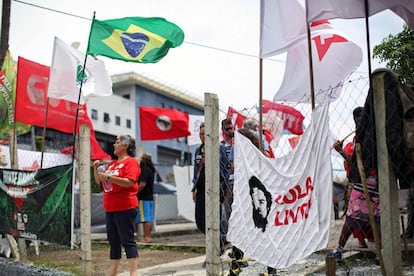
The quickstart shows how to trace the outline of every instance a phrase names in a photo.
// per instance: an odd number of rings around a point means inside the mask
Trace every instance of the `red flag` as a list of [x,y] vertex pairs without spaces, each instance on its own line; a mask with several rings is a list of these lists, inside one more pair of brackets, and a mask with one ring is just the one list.
[[[45,122],[46,107],[47,101],[47,89],[50,67],[19,57],[18,60],[18,67],[16,93],[16,100],[15,111],[16,121],[41,127],[43,127]],[[77,104],[63,100],[49,98],[48,111],[46,127],[67,133],[74,133]],[[96,140],[92,123],[87,113],[86,104],[79,105],[77,133],[81,124],[87,124],[91,131],[91,151],[95,154],[104,159],[110,159],[110,156],[103,151]]]
[[277,116],[283,120],[284,124],[284,129],[289,130],[291,133],[299,135],[303,134],[303,123],[304,117],[301,112],[290,106],[284,104],[280,104],[266,100],[262,100],[262,112],[265,113],[269,112],[270,110],[274,110]]
[[189,116],[188,114],[174,109],[170,109],[154,107],[140,106],[139,109],[140,118],[141,134],[141,141],[152,140],[159,140],[183,137],[191,134],[189,130]]
[[246,118],[246,116],[240,113],[233,108],[229,106],[227,116],[226,118],[231,120],[236,129],[241,128],[243,128],[243,123]]

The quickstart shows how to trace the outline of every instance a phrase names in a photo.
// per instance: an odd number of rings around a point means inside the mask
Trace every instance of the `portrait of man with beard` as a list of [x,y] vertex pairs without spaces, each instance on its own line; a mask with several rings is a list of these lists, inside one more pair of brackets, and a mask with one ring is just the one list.
[[252,201],[253,208],[252,215],[253,220],[256,228],[262,228],[262,232],[265,232],[268,221],[267,220],[268,215],[269,215],[272,202],[272,198],[270,192],[266,188],[260,181],[259,179],[253,176],[249,180],[249,191]]

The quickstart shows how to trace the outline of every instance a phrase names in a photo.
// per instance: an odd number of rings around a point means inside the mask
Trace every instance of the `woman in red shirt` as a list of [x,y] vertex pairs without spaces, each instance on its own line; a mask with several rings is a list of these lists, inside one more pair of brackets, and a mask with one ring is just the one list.
[[122,253],[122,247],[124,247],[128,261],[131,276],[137,276],[137,263],[138,251],[134,235],[135,231],[135,219],[137,215],[138,200],[137,196],[138,188],[138,179],[141,170],[137,160],[133,157],[135,154],[135,141],[130,135],[119,135],[114,144],[114,153],[118,158],[107,164],[103,172],[99,172],[98,168],[102,161],[98,160],[94,162],[94,179],[97,184],[101,184],[108,180],[112,185],[112,189],[104,191],[103,205],[106,213],[106,224],[107,238],[110,244],[110,258],[111,262],[109,275],[116,276]]

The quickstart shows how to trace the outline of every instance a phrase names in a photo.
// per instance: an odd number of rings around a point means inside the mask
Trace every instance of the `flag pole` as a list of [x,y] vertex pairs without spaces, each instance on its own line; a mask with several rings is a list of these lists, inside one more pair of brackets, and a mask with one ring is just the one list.
[[261,57],[259,60],[259,103],[258,107],[259,115],[259,148],[263,153],[264,151],[263,139],[262,124],[262,105],[263,77],[263,60]]
[[308,53],[309,67],[310,87],[310,91],[311,103],[312,111],[315,107],[315,102],[314,85],[313,66],[312,54],[311,35],[310,24],[307,19],[308,7],[308,0],[305,1],[306,9],[306,16],[307,34]]
[[73,161],[75,157],[76,135],[77,126],[78,122],[79,110],[81,96],[83,84],[83,79],[85,75],[85,70],[88,54],[87,54],[89,47],[90,37],[91,31],[92,33],[92,28],[95,17],[96,12],[94,10],[92,21],[88,39],[87,52],[86,50],[84,62],[81,75],[81,79],[80,83],[79,92],[78,98],[77,105],[75,120],[74,130],[73,139],[73,144],[72,159]]
[[370,43],[369,26],[369,5],[368,0],[366,0],[364,1],[365,13],[365,20],[366,32],[366,36],[367,56],[368,68],[369,84],[369,88],[372,89],[372,79],[371,74],[372,70],[371,57]]
[[41,170],[43,168],[44,150],[45,144],[45,140],[47,124],[48,115],[49,97],[46,98],[46,103],[45,116],[43,128],[42,137],[41,153],[41,157],[40,168]]

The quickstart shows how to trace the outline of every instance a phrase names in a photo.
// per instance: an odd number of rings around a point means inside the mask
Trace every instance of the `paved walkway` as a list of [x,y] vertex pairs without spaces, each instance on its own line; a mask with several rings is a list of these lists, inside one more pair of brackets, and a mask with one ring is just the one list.
[[[157,231],[153,236],[153,243],[174,246],[198,246],[205,247],[205,236],[197,231],[194,223],[180,223],[176,224],[157,225]],[[142,268],[138,270],[138,275],[143,276],[170,275],[177,276],[181,275],[191,276],[206,275],[206,269],[201,266],[205,260],[205,256],[201,256],[164,264],[152,267]],[[298,262],[287,269],[277,270],[280,275],[304,275],[325,267],[325,263],[326,251],[313,254],[307,258]],[[369,249],[358,249],[358,240],[350,238],[346,246],[344,256],[346,258],[361,251],[374,251],[374,244],[368,243]],[[253,260],[249,260],[249,266],[243,269],[241,275],[257,275],[260,273],[265,272],[266,268]],[[339,236],[343,221],[337,220],[331,230],[331,235],[326,252],[338,242]],[[221,258],[221,269],[227,273],[229,268],[227,263],[228,259],[226,252]],[[414,250],[414,245],[412,239],[409,243],[409,251]],[[126,271],[119,274],[121,276],[128,276],[129,272]]]

